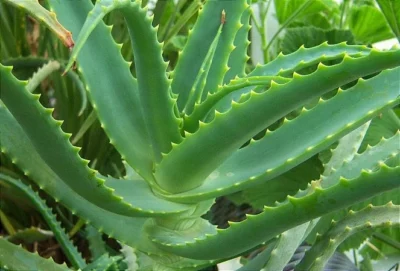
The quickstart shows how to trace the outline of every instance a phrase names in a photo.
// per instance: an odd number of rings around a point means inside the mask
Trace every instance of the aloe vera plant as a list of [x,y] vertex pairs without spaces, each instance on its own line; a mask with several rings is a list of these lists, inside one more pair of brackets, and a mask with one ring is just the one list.
[[[70,134],[62,132],[61,123],[52,118],[53,110],[40,105],[39,95],[31,93],[28,83],[14,78],[11,67],[1,65],[1,150],[29,179],[89,225],[122,243],[128,270],[197,270],[234,257],[266,244],[271,248],[265,262],[255,258],[242,270],[282,270],[314,227],[319,217],[400,187],[399,132],[358,153],[370,120],[400,104],[400,50],[379,51],[365,46],[325,43],[313,48],[302,48],[289,55],[281,54],[271,62],[258,66],[251,73],[245,74],[247,54],[250,8],[246,0],[228,1],[207,1],[202,10],[174,69],[171,73],[162,55],[163,44],[158,42],[156,28],[139,1],[121,0],[100,0],[93,6],[90,1],[48,1],[63,26],[73,33],[76,42],[66,72],[76,62],[93,106],[105,132],[125,162],[125,175],[119,179],[103,175],[88,167],[89,161],[79,158],[80,149],[69,142]],[[320,178],[313,180],[307,187],[270,206],[265,206],[260,214],[248,216],[244,221],[230,224],[227,229],[218,229],[202,217],[210,208],[216,198],[262,185],[267,192],[285,191],[287,184],[279,177],[305,164],[313,156],[328,148],[339,141]],[[399,206],[390,203],[379,207],[371,206],[347,217],[330,229],[315,245],[298,265],[299,270],[321,270],[339,243],[356,231],[371,227],[387,227],[398,224]],[[66,252],[73,268],[87,270],[108,270],[119,258],[104,256],[87,266],[38,196],[31,188],[15,178],[0,174],[2,184],[24,191],[40,210]],[[28,253],[10,254],[21,249],[0,238],[0,262],[4,268],[67,269],[66,265],[59,265]],[[131,63],[124,60],[119,51],[122,46],[114,42],[110,34],[111,29],[102,22],[104,15],[117,10],[123,14],[131,37],[135,68],[135,78],[130,71]],[[295,119],[286,118],[293,111],[299,112]],[[328,93],[334,96],[328,99],[322,98]],[[18,257],[29,259],[25,264]],[[326,251],[322,258],[317,254]],[[278,124],[272,132],[271,126]]]

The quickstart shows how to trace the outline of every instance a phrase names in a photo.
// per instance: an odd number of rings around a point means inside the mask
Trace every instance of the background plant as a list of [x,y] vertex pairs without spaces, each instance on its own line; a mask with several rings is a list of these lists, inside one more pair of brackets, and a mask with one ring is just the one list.
[[[302,48],[290,56],[279,56],[273,62],[257,68],[245,77],[248,22],[250,11],[245,1],[231,2],[207,2],[177,63],[167,66],[161,57],[165,45],[157,43],[162,38],[151,26],[147,10],[140,9],[138,3],[100,1],[82,29],[82,24],[91,5],[87,2],[80,5],[49,1],[62,23],[74,33],[81,33],[72,56],[72,61],[79,53],[78,70],[85,83],[71,76],[78,87],[84,85],[91,96],[91,102],[108,137],[103,134],[100,138],[109,139],[128,164],[123,165],[117,151],[109,145],[110,150],[117,155],[110,162],[110,153],[105,154],[100,171],[126,181],[103,176],[85,167],[76,153],[84,157],[82,149],[72,147],[58,128],[61,124],[50,117],[58,112],[42,108],[37,101],[39,97],[28,94],[48,72],[67,64],[50,64],[39,72],[25,85],[17,81],[6,67],[2,67],[2,120],[6,127],[2,132],[2,151],[11,171],[3,169],[2,181],[9,191],[23,191],[41,212],[74,268],[133,268],[150,269],[198,269],[259,247],[265,241],[266,249],[242,268],[280,270],[289,262],[296,249],[310,233],[316,223],[313,219],[389,190],[387,198],[375,205],[382,205],[393,199],[398,185],[398,157],[396,125],[398,118],[393,111],[386,111],[398,104],[398,67],[399,55],[398,51],[378,52],[363,46],[333,45],[324,44],[310,49]],[[247,193],[249,202],[255,205],[251,188],[267,193],[261,197],[269,201],[263,212],[223,231],[218,230],[199,217],[211,206],[214,198],[234,192]],[[344,225],[351,227],[350,234],[368,227],[389,227],[388,221],[396,224],[397,205],[389,204],[383,207],[370,207],[332,226],[298,266],[302,268],[320,268],[313,251],[324,250],[330,256],[340,241],[324,245],[326,238],[341,240],[348,236],[338,235]],[[77,214],[80,218],[71,229],[71,236],[79,232],[89,239],[93,263],[88,266],[65,235],[53,216],[29,188],[17,179],[31,180],[67,208],[58,213]],[[112,9],[121,9],[126,17],[133,43],[134,65],[126,64],[103,24],[94,29],[95,24]],[[126,244],[121,248],[126,262],[120,264],[121,256],[104,244],[97,231],[89,226],[82,228],[85,222]],[[384,114],[389,117],[387,140],[375,140],[382,135],[383,128],[367,139],[372,127],[367,121],[376,116],[381,120]],[[70,141],[78,145],[85,130],[92,125],[95,118],[90,113]],[[23,252],[22,257],[31,259],[38,269],[50,268],[65,268]],[[18,259],[3,254],[2,263],[9,268],[30,268],[18,265]],[[320,158],[326,165],[322,166],[316,156],[339,139],[335,152]],[[1,219],[11,236],[15,236],[13,222],[4,214]],[[19,249],[2,240],[2,248],[12,251]],[[329,92],[330,100],[318,100],[319,96]],[[310,85],[317,85],[318,93],[307,91]],[[354,79],[377,75],[355,84]],[[120,198],[111,195],[107,187],[112,187]],[[376,92],[383,84],[385,88],[377,99]],[[71,15],[81,17],[80,21],[71,21]],[[93,69],[93,59],[102,64]],[[102,82],[99,74],[109,75]],[[306,135],[314,130],[314,139]],[[133,173],[131,165],[141,177]],[[375,147],[365,148],[370,142]],[[244,78],[231,80],[237,75]],[[217,87],[225,82],[229,85]],[[98,143],[91,148],[98,149]]]

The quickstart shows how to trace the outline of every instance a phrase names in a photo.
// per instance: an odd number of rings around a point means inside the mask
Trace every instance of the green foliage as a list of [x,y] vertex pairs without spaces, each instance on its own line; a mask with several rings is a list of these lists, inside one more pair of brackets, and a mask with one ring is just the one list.
[[[13,43],[4,41],[12,58],[0,65],[1,85],[0,120],[2,124],[0,136],[2,154],[12,165],[0,172],[1,186],[22,191],[41,214],[67,256],[71,268],[86,270],[198,270],[262,247],[267,248],[240,269],[283,270],[303,242],[311,237],[331,212],[342,212],[349,208],[358,210],[383,193],[387,195],[400,188],[399,133],[399,119],[392,109],[399,106],[400,50],[379,51],[362,45],[351,45],[341,41],[353,41],[373,42],[389,35],[371,36],[354,22],[349,24],[354,31],[314,28],[292,28],[304,25],[321,25],[325,28],[340,21],[338,16],[330,20],[322,19],[338,12],[339,6],[320,1],[276,1],[279,22],[290,28],[283,42],[284,54],[246,74],[250,6],[247,0],[176,3],[159,2],[154,9],[155,16],[150,18],[148,8],[139,1],[122,0],[74,1],[49,0],[49,6],[63,26],[73,33],[76,44],[67,63],[64,49],[38,49],[42,52],[48,50],[61,58],[49,63],[40,58],[19,59],[11,52]],[[321,238],[314,243],[296,268],[322,270],[341,242],[357,231],[395,224],[399,206],[385,198],[356,213],[352,212],[328,229],[321,230]],[[203,218],[217,197],[227,196],[236,192],[236,198],[260,208],[260,214],[247,216],[242,222],[230,222],[227,229],[219,229]],[[0,242],[0,264],[7,269],[68,270],[67,266],[34,255],[2,238]],[[56,201],[50,205],[80,217],[69,233],[81,235],[88,240],[91,263],[82,257],[42,198],[47,197]],[[59,70],[61,66],[70,77],[53,79],[60,91],[56,96],[56,109],[52,108],[49,94],[39,95],[36,91],[51,73]],[[32,78],[25,70],[20,78],[12,66],[43,66]],[[16,224],[4,212],[2,220],[11,237],[23,234],[14,230]],[[362,10],[376,7],[359,4],[350,14],[350,19],[370,14]],[[178,47],[184,47],[176,62],[170,66],[166,60]],[[123,17],[126,23],[113,32],[103,21],[121,22]],[[317,156],[334,144],[335,148],[321,164]],[[185,36],[184,24],[192,19],[197,17],[192,30]],[[38,17],[43,7],[22,6]],[[120,245],[111,247],[102,235],[118,240]],[[131,50],[116,43],[112,36],[131,45]],[[314,38],[305,47],[299,44],[307,35]],[[185,43],[168,47],[182,37]],[[88,106],[82,89],[87,92],[91,102]],[[310,19],[310,14],[319,16],[317,21]],[[78,74],[69,69],[78,65]],[[382,20],[386,32],[390,27]],[[59,42],[49,37],[50,44]],[[387,17],[392,28],[393,20]]]

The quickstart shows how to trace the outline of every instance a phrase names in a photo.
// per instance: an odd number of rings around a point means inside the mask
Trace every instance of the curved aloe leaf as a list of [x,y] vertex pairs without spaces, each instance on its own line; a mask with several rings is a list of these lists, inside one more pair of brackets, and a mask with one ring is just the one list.
[[[152,181],[152,168],[153,158],[151,146],[144,120],[142,108],[139,97],[137,81],[131,74],[129,68],[130,64],[123,60],[120,51],[121,47],[114,42],[111,35],[111,29],[100,22],[87,40],[78,58],[79,64],[79,69],[85,80],[90,98],[102,125],[111,142],[126,161],[142,176],[147,180]],[[68,1],[50,0],[49,4],[59,18],[60,22],[73,32],[75,38],[79,34],[88,14],[93,7],[90,1]],[[98,76],[100,74],[107,76]]]
[[47,10],[39,4],[38,0],[27,1],[25,0],[6,0],[6,2],[23,9],[26,11],[36,19],[40,21],[45,24],[48,28],[56,34],[59,38],[68,48],[72,48],[74,45],[71,32],[66,29],[57,21],[55,13]]
[[30,187],[25,185],[20,181],[12,178],[4,174],[0,173],[0,181],[2,181],[9,185],[13,186],[24,192],[27,197],[32,201],[39,212],[40,212],[55,236],[65,254],[74,267],[78,269],[81,269],[86,266],[85,260],[82,257],[65,232],[61,225],[57,220],[55,216],[50,209],[39,196],[38,194],[33,191]]
[[[173,148],[171,152],[164,156],[160,164],[156,166],[155,175],[158,183],[162,186],[168,187],[170,183],[175,183],[179,180],[186,180],[175,187],[174,193],[183,192],[200,186],[208,176],[241,146],[254,135],[310,100],[319,96],[335,88],[362,77],[386,68],[400,66],[400,50],[380,52],[373,49],[369,55],[357,58],[346,56],[340,64],[329,66],[320,65],[314,73],[301,76],[296,73],[291,81],[283,85],[272,84],[271,88],[262,93],[251,92],[250,98],[242,103],[232,103],[232,107],[228,112],[220,113],[216,112],[215,118],[209,123],[201,123],[199,129],[195,133],[187,135],[184,140]],[[398,85],[397,78],[393,81],[388,83],[391,91],[390,98],[384,101],[383,106],[396,105]],[[393,72],[398,76],[398,69]],[[255,160],[247,159],[247,163]],[[371,108],[372,112],[377,108]],[[297,143],[296,146],[304,146]],[[250,154],[254,157],[254,151]],[[294,157],[288,157],[289,161]],[[243,152],[240,157],[244,158]],[[230,186],[235,183],[230,182]]]
[[[105,185],[113,190],[119,196],[123,196],[126,203],[132,206],[132,215],[139,216],[162,216],[179,213],[191,208],[189,205],[177,204],[162,199],[155,196],[148,184],[139,177],[133,180],[120,180],[110,177],[106,177],[96,174],[99,180],[105,181]],[[16,121],[5,108],[0,106],[0,118],[7,129],[0,136],[3,151],[8,151],[17,158],[17,155],[12,152],[18,152],[18,147],[24,146],[23,151],[28,153],[35,161],[39,160],[43,163],[45,162],[36,151],[33,144],[29,141],[28,137]],[[34,171],[47,166],[41,165],[41,167],[34,163],[26,161],[21,168],[30,175],[35,176]],[[33,178],[38,184],[46,189],[46,184],[39,178]],[[76,185],[62,179],[66,185],[70,186]],[[54,183],[52,188],[59,189],[59,187]]]
[[316,188],[311,188],[312,193],[302,196],[304,193],[300,192],[300,197],[288,197],[288,200],[275,207],[265,207],[263,213],[256,215],[248,215],[246,220],[238,223],[232,223],[228,229],[222,230],[208,226],[203,229],[199,228],[182,232],[175,232],[158,226],[148,229],[153,242],[165,250],[182,256],[197,259],[212,259],[216,257],[231,257],[247,250],[262,242],[267,241],[282,232],[332,211],[340,209],[383,192],[400,187],[398,176],[400,172],[400,166],[390,168],[383,164],[377,171],[369,173],[363,170],[357,178],[350,180],[341,177],[335,185],[326,189]]
[[308,270],[312,271],[323,270],[324,266],[340,244],[347,238],[357,232],[367,229],[378,227],[398,226],[400,223],[398,216],[400,212],[400,206],[394,205],[390,202],[385,206],[376,206],[370,205],[366,208],[358,212],[350,211],[347,217],[338,222],[332,223],[332,228],[318,240],[305,255],[301,262],[297,265],[295,270]]
[[89,14],[79,36],[66,69],[68,70],[79,54],[91,32],[95,29],[105,15],[114,10],[121,10],[124,15],[131,36],[133,49],[135,60],[135,65],[138,82],[137,91],[141,101],[141,109],[145,117],[144,119],[148,132],[155,161],[161,160],[161,153],[167,153],[171,148],[171,143],[178,143],[182,140],[179,130],[180,121],[175,115],[175,101],[171,96],[169,82],[166,76],[166,72],[167,64],[163,61],[161,53],[162,44],[158,43],[156,29],[152,27],[151,20],[146,14],[146,11],[140,7],[140,3],[127,0],[116,1],[110,0],[102,0],[97,2],[93,9]]
[[0,265],[2,268],[6,268],[10,270],[41,270],[64,271],[71,271],[65,264],[61,265],[57,264],[51,259],[46,259],[42,258],[39,254],[35,254],[31,253],[20,247],[9,242],[3,238],[0,238]]
[[[48,167],[37,153],[22,129],[4,106],[0,102],[0,119],[5,128],[4,132],[0,133],[1,151],[7,155],[22,171],[35,181],[39,187],[47,192],[59,202],[67,207],[75,214],[85,219],[86,223],[89,223],[95,227],[101,232],[108,234],[108,236],[116,238],[121,242],[145,252],[160,256],[159,260],[161,260],[165,253],[150,243],[145,232],[146,224],[151,224],[151,219],[144,217],[131,217],[117,214],[100,208],[77,194],[67,185]],[[210,262],[179,258],[177,262],[169,263],[170,255],[165,255],[165,262],[172,267],[187,270],[199,268],[203,266],[207,266]],[[163,216],[166,218],[167,213],[163,211],[159,212],[152,210],[137,210],[139,216]],[[142,197],[134,199],[151,206],[151,199]],[[164,210],[170,208],[168,202],[164,201],[160,206],[153,208],[160,208]],[[148,187],[143,194],[149,194]],[[129,180],[120,180],[123,182]]]
[[[33,95],[25,89],[25,83],[17,80],[11,73],[11,69],[0,65],[0,72],[2,77],[1,84],[1,99],[24,130],[33,146],[34,152],[38,154],[54,173],[67,184],[79,195],[107,210],[126,215],[134,215],[141,212],[129,203],[123,201],[123,199],[114,195],[113,190],[103,185],[105,180],[95,177],[96,172],[87,166],[88,161],[81,159],[78,154],[80,148],[72,146],[68,140],[71,134],[64,134],[60,127],[62,122],[54,120],[51,115],[53,111],[52,109],[45,109],[38,101],[40,95]],[[31,167],[24,168],[28,173],[33,170]]]
[[[38,154],[26,135],[23,130],[4,106],[0,104],[0,115],[3,126],[8,128],[0,133],[2,145],[1,146],[1,151],[7,154],[14,163],[26,174],[37,183],[40,188],[44,190],[61,203],[66,206],[74,213],[81,217],[101,231],[116,237],[121,241],[128,242],[134,246],[139,245],[144,225],[148,218],[137,218],[120,215],[106,210],[99,207],[82,197],[69,187],[42,159]],[[132,226],[127,229],[126,225]]]
[[[265,182],[283,173],[324,149],[361,124],[372,118],[388,108],[400,103],[398,96],[399,88],[398,80],[400,67],[392,70],[388,70],[375,77],[368,80],[360,80],[356,86],[344,91],[339,91],[335,97],[326,101],[320,100],[319,104],[310,110],[305,110],[294,120],[285,120],[284,124],[273,132],[268,131],[264,137],[257,141],[253,141],[247,146],[237,151],[210,176],[203,185],[188,192],[168,196],[171,200],[187,202],[209,198],[234,192],[259,183]],[[383,82],[388,82],[387,89],[381,88]]]

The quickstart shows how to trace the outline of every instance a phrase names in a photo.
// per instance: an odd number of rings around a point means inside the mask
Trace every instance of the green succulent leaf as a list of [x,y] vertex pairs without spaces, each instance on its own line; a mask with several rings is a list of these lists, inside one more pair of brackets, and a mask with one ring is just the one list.
[[[138,173],[149,181],[153,179],[152,174],[153,154],[145,122],[138,92],[138,82],[131,74],[129,68],[130,64],[123,59],[120,52],[120,48],[111,37],[111,28],[100,21],[87,40],[78,57],[80,74],[84,77],[92,104],[103,127],[111,142],[123,157]],[[88,14],[93,7],[90,1],[66,1],[50,0],[49,4],[59,18],[60,22],[71,30],[76,38],[80,32]],[[102,73],[108,76],[97,76]],[[92,68],[95,62],[97,67]]]
[[[78,154],[80,148],[72,146],[68,140],[71,135],[63,132],[60,127],[62,123],[53,119],[52,114],[53,110],[44,108],[38,101],[40,95],[35,95],[26,90],[25,83],[16,79],[11,73],[11,69],[1,65],[0,70],[2,78],[1,83],[2,90],[1,95],[1,99],[12,114],[15,120],[11,119],[7,114],[2,114],[3,122],[10,122],[17,121],[18,124],[9,124],[12,125],[20,125],[28,137],[33,149],[32,152],[37,153],[39,156],[57,176],[61,179],[78,194],[105,209],[114,212],[122,214],[133,214],[138,212],[133,206],[113,194],[113,190],[104,185],[104,180],[96,177],[96,172],[87,166],[88,161],[80,158]],[[25,174],[28,175],[33,170],[32,167],[25,167]],[[5,132],[4,138],[12,135]],[[73,172],[68,169],[74,168]],[[93,189],[97,193],[92,193]]]
[[[155,161],[158,162],[161,158],[161,154],[168,152],[171,148],[171,143],[178,143],[182,140],[178,129],[180,120],[175,116],[175,101],[171,96],[169,82],[166,76],[166,71],[167,65],[163,60],[161,54],[162,44],[158,43],[156,30],[152,27],[151,20],[137,2],[123,1],[102,0],[97,2],[83,26],[72,54],[68,65],[67,70],[71,67],[90,34],[105,15],[114,10],[121,10],[125,17],[132,41],[133,51],[135,59],[135,65],[138,82],[137,88],[130,91],[135,91],[134,95],[138,95],[141,102],[141,109],[146,117],[144,120],[147,128]],[[152,74],[147,71],[152,69]]]
[[[70,209],[72,213],[76,213],[79,217],[84,217],[86,221],[102,231],[123,241],[128,242],[134,246],[139,245],[144,224],[147,218],[135,218],[127,216],[119,215],[101,208],[82,197],[69,186],[44,162],[27,136],[22,128],[3,105],[0,104],[0,115],[3,126],[8,128],[3,130],[0,134],[2,144],[1,147],[2,152],[8,155],[17,166],[24,170],[26,174],[36,182],[38,186],[64,205]],[[127,229],[126,225],[132,225]]]
[[[248,215],[246,220],[238,223],[232,223],[228,229],[222,230],[205,227],[202,231],[199,229],[186,233],[176,232],[157,226],[148,231],[153,242],[167,251],[186,257],[201,259],[211,259],[215,257],[232,257],[274,237],[281,232],[332,211],[340,209],[383,192],[400,187],[398,176],[400,172],[400,167],[391,168],[382,164],[376,171],[369,173],[363,170],[357,178],[351,179],[339,178],[337,184],[326,189],[315,189],[309,194],[299,193],[299,197],[288,197],[288,200],[274,207],[265,207],[263,213],[256,215]],[[240,235],[240,242],[237,241]],[[197,237],[192,236],[197,233]]]
[[[363,63],[370,68],[378,66],[372,65],[374,57],[379,57],[379,52],[373,52],[368,56],[357,58],[346,57],[341,63],[333,66],[321,66],[315,73],[303,76],[297,75],[288,83],[281,85],[275,84],[268,90],[260,94],[253,92],[249,100],[242,103],[233,103],[232,109],[225,113],[218,113],[212,123],[202,123],[198,131],[188,136],[167,155],[156,169],[155,175],[159,180],[166,179],[186,179],[185,186],[177,187],[177,192],[183,192],[185,188],[191,190],[183,193],[167,196],[172,199],[205,198],[237,191],[251,184],[256,184],[258,180],[275,177],[300,163],[328,146],[344,135],[378,114],[382,111],[399,103],[398,94],[399,87],[398,82],[399,68],[383,72],[382,77],[378,76],[366,81],[361,79],[354,92],[346,91],[339,91],[337,98],[326,101],[321,100],[318,106],[308,112],[304,109],[304,116],[295,119],[273,132],[268,132],[264,138],[240,150],[236,150],[256,133],[298,107],[301,100],[305,101],[322,93],[335,87],[332,83],[333,78],[343,78],[345,83],[355,79],[356,73],[361,72],[359,64]],[[311,138],[308,133],[317,127],[321,129]],[[380,88],[382,82],[388,82],[388,90]],[[358,97],[369,97],[366,93],[370,93],[370,103]],[[362,107],[354,107],[354,103],[365,103]],[[334,117],[336,120],[328,123],[324,121]],[[301,145],[298,155],[293,151]],[[301,137],[308,143],[299,144]],[[281,103],[277,103],[281,96],[284,97]],[[375,95],[381,89],[383,95]],[[202,163],[203,160],[212,161],[212,163]],[[304,131],[303,135],[293,131]],[[294,106],[286,111],[286,106]],[[349,113],[356,108],[358,112]],[[382,99],[377,105],[378,97]],[[200,140],[205,143],[198,145]],[[399,51],[392,53],[400,55]],[[320,140],[316,135],[321,135]],[[327,127],[322,129],[325,123]],[[342,70],[345,65],[346,71]],[[295,134],[296,140],[292,139]],[[290,145],[291,141],[295,146]],[[385,54],[391,52],[381,52]],[[312,88],[306,86],[316,86]]]
[[[321,62],[328,61],[341,61],[346,54],[354,57],[359,56],[367,55],[371,49],[364,46],[349,46],[344,43],[330,45],[326,42],[315,47],[309,48],[302,46],[294,53],[287,55],[280,54],[272,61],[267,64],[257,66],[252,72],[248,74],[248,77],[255,76],[263,76],[290,75],[301,70],[312,67]],[[238,101],[242,94],[250,92],[253,88],[247,87],[224,96],[224,97],[216,106],[209,110],[210,116],[213,112],[213,108],[220,112],[224,112],[230,109],[231,107],[232,100]]]

